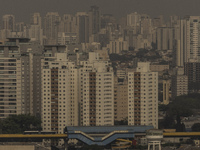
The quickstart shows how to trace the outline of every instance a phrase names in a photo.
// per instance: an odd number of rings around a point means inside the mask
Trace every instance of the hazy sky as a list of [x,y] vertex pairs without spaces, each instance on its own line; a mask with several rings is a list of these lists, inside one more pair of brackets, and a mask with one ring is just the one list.
[[4,14],[14,14],[17,21],[22,21],[29,22],[30,14],[36,12],[40,12],[43,17],[47,12],[53,11],[57,11],[61,15],[65,13],[74,14],[79,11],[88,11],[91,5],[95,5],[99,6],[102,14],[112,14],[116,17],[122,17],[129,13],[133,12],[144,13],[148,14],[152,17],[155,17],[161,14],[167,17],[175,14],[180,16],[189,15],[200,15],[200,0],[0,0],[0,15],[1,19]]

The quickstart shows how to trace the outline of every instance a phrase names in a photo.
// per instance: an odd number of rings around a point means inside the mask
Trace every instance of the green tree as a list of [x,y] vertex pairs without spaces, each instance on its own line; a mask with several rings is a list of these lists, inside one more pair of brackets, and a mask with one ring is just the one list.
[[185,127],[184,123],[181,123],[181,120],[180,115],[177,115],[176,120],[177,122],[175,126],[176,130],[176,132],[185,132]]
[[193,123],[192,130],[194,132],[200,132],[200,123],[195,123],[194,125]]
[[2,119],[0,123],[1,123],[0,129],[1,127],[1,133],[5,134],[9,134],[13,133],[11,134],[23,133],[24,131],[31,130],[41,130],[41,121],[38,117],[37,119],[36,117],[29,114],[22,114],[18,115],[14,115],[7,117],[9,118]]
[[140,50],[136,53],[136,57],[139,58],[145,57],[145,56],[148,52],[148,50],[146,49],[138,49]]
[[174,116],[170,115],[167,114],[164,119],[162,125],[163,123],[163,127],[161,128],[169,129],[173,129],[175,126],[175,121]]
[[168,109],[168,105],[160,104],[159,103],[158,109],[159,107],[159,111],[167,111]]
[[117,125],[128,125],[128,118],[127,117],[122,120],[118,121],[114,121],[114,124]]
[[200,100],[200,95],[199,93],[195,93],[193,94],[185,95],[176,97],[170,104],[166,106],[160,105],[159,108],[160,111],[166,111],[166,116],[163,120],[159,122],[159,128],[174,128],[178,130],[176,131],[184,131],[185,129],[185,125],[180,121],[180,117],[188,117],[192,115],[195,115],[195,113],[194,109],[199,109],[200,107],[200,103],[199,98]]

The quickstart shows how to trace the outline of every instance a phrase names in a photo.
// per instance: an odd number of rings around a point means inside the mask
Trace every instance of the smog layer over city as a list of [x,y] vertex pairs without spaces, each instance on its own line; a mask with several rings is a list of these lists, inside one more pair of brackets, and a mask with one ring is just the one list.
[[56,0],[0,0],[0,115],[0,150],[121,150],[125,149],[134,150],[199,150],[200,144],[200,19],[200,0]]

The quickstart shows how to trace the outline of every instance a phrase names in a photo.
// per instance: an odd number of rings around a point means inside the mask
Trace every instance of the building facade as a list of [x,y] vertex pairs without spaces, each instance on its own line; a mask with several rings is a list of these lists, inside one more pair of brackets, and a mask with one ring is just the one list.
[[174,68],[174,75],[172,77],[172,98],[173,100],[176,96],[187,95],[188,93],[188,75],[187,77],[184,73],[184,68],[182,67],[177,67],[179,68]]
[[8,42],[5,43],[5,45],[0,45],[1,51],[0,55],[1,55],[0,59],[1,63],[0,72],[1,77],[0,78],[0,84],[1,110],[0,116],[3,118],[10,116],[8,115],[25,114],[30,114],[35,115],[39,117],[41,110],[41,102],[40,85],[41,87],[40,80],[41,73],[40,71],[42,46],[37,43],[32,43],[26,38],[10,38]]
[[150,63],[146,62],[138,62],[138,66],[137,67],[136,72],[129,72],[128,75],[128,124],[131,125],[152,125],[156,128],[158,128],[158,73],[156,72],[151,72],[150,69]]

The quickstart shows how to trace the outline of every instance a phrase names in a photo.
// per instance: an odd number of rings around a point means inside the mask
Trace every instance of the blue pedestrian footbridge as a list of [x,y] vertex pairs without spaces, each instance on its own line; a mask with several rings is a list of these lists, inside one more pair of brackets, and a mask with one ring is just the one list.
[[150,129],[153,129],[153,126],[68,126],[65,128],[65,132],[68,136],[68,139],[76,139],[88,145],[95,145],[104,146],[109,144],[117,139],[132,139],[134,138],[136,134],[146,134],[146,131]]

